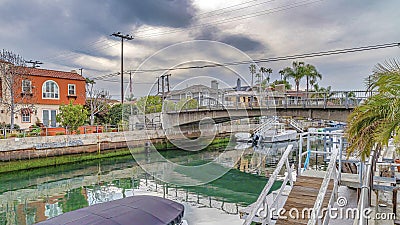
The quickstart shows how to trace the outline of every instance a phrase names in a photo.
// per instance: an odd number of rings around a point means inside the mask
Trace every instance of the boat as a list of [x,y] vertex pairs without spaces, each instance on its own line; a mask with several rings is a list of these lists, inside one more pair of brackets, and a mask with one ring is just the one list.
[[184,207],[182,204],[163,198],[155,196],[139,195],[108,202],[93,205],[88,207],[65,213],[61,215],[39,223],[37,225],[81,225],[83,224],[98,225],[106,224],[111,225],[178,225],[187,224],[187,222],[183,220],[184,211]]
[[237,142],[251,142],[251,134],[249,133],[242,132],[240,133],[236,133],[235,136]]
[[270,129],[261,131],[257,133],[253,136],[253,139],[258,139],[258,143],[263,142],[271,143],[276,142],[280,142],[287,141],[296,140],[298,135],[296,130],[286,129],[285,128],[285,124],[276,122],[273,125]]

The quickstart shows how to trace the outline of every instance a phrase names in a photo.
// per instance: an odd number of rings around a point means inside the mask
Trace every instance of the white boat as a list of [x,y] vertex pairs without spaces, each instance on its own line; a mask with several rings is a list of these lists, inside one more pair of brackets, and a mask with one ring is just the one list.
[[287,141],[296,140],[298,135],[296,130],[290,130],[285,129],[285,124],[281,123],[275,123],[273,127],[271,129],[258,133],[259,138],[259,142],[268,142],[266,143],[275,142],[280,142]]
[[236,133],[235,136],[237,142],[247,142],[251,141],[251,134],[249,133]]

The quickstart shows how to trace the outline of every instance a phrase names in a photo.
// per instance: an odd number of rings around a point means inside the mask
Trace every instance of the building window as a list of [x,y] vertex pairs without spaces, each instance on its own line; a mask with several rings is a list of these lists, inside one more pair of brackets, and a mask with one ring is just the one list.
[[23,123],[30,123],[31,121],[31,113],[30,109],[26,108],[22,109],[21,110],[21,118]]
[[42,120],[43,124],[47,127],[56,127],[57,124],[56,119],[57,111],[55,110],[44,110],[42,111],[43,115]]
[[190,99],[194,97],[193,96],[191,92],[189,90],[187,93],[186,91],[185,97],[186,99]]
[[74,84],[68,84],[68,95],[71,96],[76,96],[76,85]]
[[32,91],[32,85],[30,80],[23,80],[22,83],[22,93],[31,93]]
[[53,80],[48,80],[43,84],[42,91],[42,98],[47,99],[58,99],[59,97],[59,88],[56,82],[52,81]]

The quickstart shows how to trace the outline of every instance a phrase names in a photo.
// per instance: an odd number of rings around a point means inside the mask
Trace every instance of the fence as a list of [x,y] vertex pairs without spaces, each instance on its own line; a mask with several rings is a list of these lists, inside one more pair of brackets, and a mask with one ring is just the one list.
[[216,99],[212,99],[215,101],[208,101],[208,106],[194,106],[188,107],[184,106],[179,108],[176,104],[174,106],[164,107],[164,112],[181,112],[190,111],[213,110],[238,109],[257,108],[280,108],[301,107],[305,108],[307,107],[330,108],[336,107],[353,108],[361,104],[372,95],[377,93],[357,90],[353,91],[340,91],[318,92],[296,92],[274,93],[270,92],[264,93],[259,93],[253,92],[246,95],[230,95],[236,100]]

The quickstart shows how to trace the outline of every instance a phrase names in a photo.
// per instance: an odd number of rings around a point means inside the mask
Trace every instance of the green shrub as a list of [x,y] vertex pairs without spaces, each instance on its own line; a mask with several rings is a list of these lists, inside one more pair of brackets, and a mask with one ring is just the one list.
[[65,132],[58,132],[54,135],[58,136],[61,135],[65,135]]

